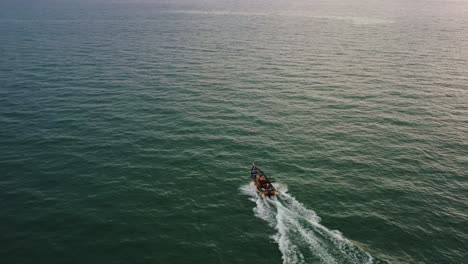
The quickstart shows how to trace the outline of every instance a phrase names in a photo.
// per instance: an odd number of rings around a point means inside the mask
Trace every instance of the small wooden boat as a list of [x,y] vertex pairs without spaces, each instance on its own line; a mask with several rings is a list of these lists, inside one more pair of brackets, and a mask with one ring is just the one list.
[[254,165],[252,165],[251,172],[251,179],[254,183],[256,187],[258,193],[263,195],[266,196],[271,197],[276,195],[280,193],[274,188],[274,187],[272,183],[268,178],[259,168]]

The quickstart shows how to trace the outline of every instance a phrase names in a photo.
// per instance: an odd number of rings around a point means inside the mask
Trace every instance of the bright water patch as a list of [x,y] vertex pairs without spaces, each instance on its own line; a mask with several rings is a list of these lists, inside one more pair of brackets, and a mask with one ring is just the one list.
[[278,196],[273,198],[269,198],[258,195],[252,183],[241,187],[243,193],[250,196],[250,200],[256,204],[254,211],[256,216],[266,221],[272,227],[276,229],[277,233],[272,237],[278,244],[284,264],[309,263],[373,263],[373,258],[366,252],[361,249],[343,236],[339,231],[331,230],[320,224],[321,218],[312,210],[308,209],[287,192],[287,185],[277,184],[277,189],[282,193]]
[[[466,228],[468,221],[468,71],[468,1],[365,1],[206,0],[202,1],[96,0],[91,1],[1,0],[0,5],[0,199],[1,263],[30,264],[172,263],[280,264],[282,255],[274,241],[280,241],[285,257],[292,262],[367,262],[367,251],[374,259],[397,263],[465,263],[468,258]],[[287,180],[294,197],[320,214],[322,221],[285,194],[276,202],[257,200],[256,213],[268,222],[251,216],[252,205],[237,189],[247,181],[249,165],[255,159],[272,176]],[[340,234],[328,230],[340,230],[352,243],[342,242]]]

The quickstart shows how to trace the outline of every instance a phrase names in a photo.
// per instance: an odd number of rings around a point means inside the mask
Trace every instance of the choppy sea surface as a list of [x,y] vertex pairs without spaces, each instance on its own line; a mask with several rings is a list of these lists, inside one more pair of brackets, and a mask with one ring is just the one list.
[[[0,5],[0,263],[271,263],[467,263],[468,251],[468,1],[385,1],[381,0],[319,1],[110,0],[104,1],[1,0]],[[252,161],[274,179],[282,194],[275,199],[259,197],[249,183],[249,171]]]

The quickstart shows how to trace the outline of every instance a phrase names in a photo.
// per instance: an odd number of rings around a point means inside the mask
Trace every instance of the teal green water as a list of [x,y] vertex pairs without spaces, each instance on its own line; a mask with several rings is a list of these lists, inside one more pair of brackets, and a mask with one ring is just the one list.
[[[281,1],[129,1],[90,1],[2,0],[0,4],[0,257],[2,263],[411,263],[466,263],[468,256],[468,2],[458,1]],[[283,193],[276,201],[257,197],[249,183],[250,164],[254,162],[275,180]]]

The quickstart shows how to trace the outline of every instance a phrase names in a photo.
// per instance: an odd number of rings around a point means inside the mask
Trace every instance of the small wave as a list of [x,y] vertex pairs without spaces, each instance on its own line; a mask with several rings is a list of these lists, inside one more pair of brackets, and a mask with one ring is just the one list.
[[332,231],[320,224],[320,217],[312,210],[308,209],[287,192],[287,185],[275,184],[275,187],[280,191],[280,195],[271,199],[258,195],[253,184],[249,184],[241,187],[242,193],[248,195],[250,200],[255,203],[254,212],[256,216],[264,220],[278,232],[272,237],[278,245],[282,254],[283,264],[312,263],[373,263],[373,259],[369,254],[358,247],[348,240],[338,231]]
[[385,24],[394,23],[394,21],[393,20],[364,17],[343,16],[313,16],[314,18],[321,19],[330,19],[337,20],[348,21],[356,25],[368,25],[381,24]]

